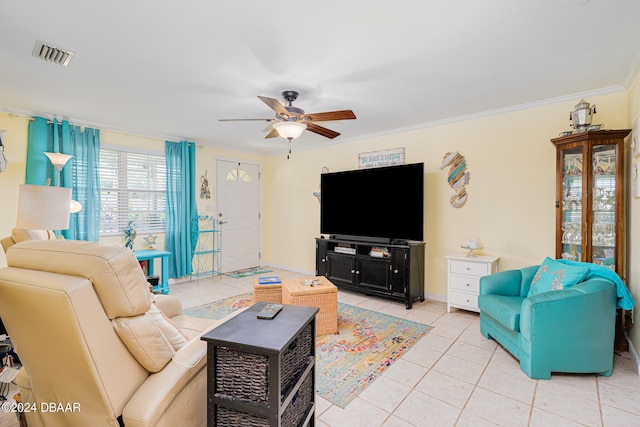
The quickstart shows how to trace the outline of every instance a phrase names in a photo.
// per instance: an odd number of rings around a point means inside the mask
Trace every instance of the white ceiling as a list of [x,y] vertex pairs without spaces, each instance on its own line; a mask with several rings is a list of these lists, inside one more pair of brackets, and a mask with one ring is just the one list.
[[[135,0],[95,1],[77,0],[2,0],[0,7],[0,111],[67,118],[76,123],[236,149],[264,153],[285,152],[287,142],[281,138],[265,140],[264,122],[218,122],[219,118],[271,118],[274,114],[256,95],[278,98],[283,90],[296,90],[301,93],[294,105],[310,113],[352,108],[358,119],[322,124],[343,134],[332,141],[308,132],[294,142],[293,150],[348,141],[470,115],[558,98],[579,99],[580,95],[624,89],[638,68],[640,45],[640,0],[397,0],[389,3],[375,0],[327,0],[315,2],[267,0]],[[37,39],[76,53],[68,67],[52,64],[30,56]]]

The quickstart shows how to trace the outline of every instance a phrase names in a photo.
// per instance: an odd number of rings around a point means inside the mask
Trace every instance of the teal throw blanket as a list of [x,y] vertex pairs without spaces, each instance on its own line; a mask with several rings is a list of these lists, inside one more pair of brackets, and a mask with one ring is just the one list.
[[617,307],[626,310],[632,310],[635,304],[635,300],[624,283],[623,283],[618,274],[607,267],[591,263],[560,259],[556,261],[569,265],[580,266],[585,266],[589,267],[589,273],[585,279],[586,280],[593,278],[604,278],[609,280],[616,284]]

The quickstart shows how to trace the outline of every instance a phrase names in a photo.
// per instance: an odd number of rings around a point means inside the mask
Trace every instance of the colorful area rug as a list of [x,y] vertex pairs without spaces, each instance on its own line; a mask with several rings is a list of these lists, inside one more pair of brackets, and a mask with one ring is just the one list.
[[244,270],[233,273],[228,273],[225,275],[235,278],[242,278],[261,274],[266,273],[272,272],[272,270],[271,270],[259,268],[258,269],[254,269]]
[[[434,327],[341,303],[338,303],[338,334],[317,337],[316,342],[316,387],[318,395],[343,408],[407,351],[421,338]],[[208,318],[218,320],[238,309],[252,305],[253,293],[249,293],[225,299],[184,310],[184,313],[195,317]]]

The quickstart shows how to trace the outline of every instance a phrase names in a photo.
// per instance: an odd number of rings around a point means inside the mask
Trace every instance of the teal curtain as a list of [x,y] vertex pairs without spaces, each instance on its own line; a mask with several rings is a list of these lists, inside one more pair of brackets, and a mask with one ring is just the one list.
[[195,149],[195,143],[186,141],[177,143],[166,141],[165,150],[166,159],[167,205],[166,249],[172,253],[169,257],[169,278],[176,278],[192,274],[192,261],[198,237],[198,216],[196,202]]
[[[78,126],[72,125],[67,121],[50,120],[40,117],[33,117],[30,121],[28,129],[28,139],[25,180],[25,184],[45,185],[50,178],[50,185],[67,187],[72,188],[72,198],[83,205],[82,211],[71,215],[69,229],[62,232],[63,236],[68,239],[97,241],[99,237],[100,199],[98,171],[100,143],[99,138],[99,130],[88,128],[82,129]],[[57,152],[74,155],[62,169],[59,182],[54,168],[44,152]]]
[[75,132],[71,138],[71,152],[74,156],[73,168],[69,172],[72,178],[73,198],[84,206],[81,211],[71,215],[71,221],[69,230],[63,231],[63,235],[69,239],[93,241],[99,241],[101,205],[99,178],[100,130],[85,127],[83,132]]

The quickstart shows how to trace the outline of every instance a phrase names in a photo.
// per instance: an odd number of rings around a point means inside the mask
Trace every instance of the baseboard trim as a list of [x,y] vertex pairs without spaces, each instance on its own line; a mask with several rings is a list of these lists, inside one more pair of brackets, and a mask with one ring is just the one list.
[[263,267],[268,267],[286,270],[291,271],[302,274],[306,276],[312,276],[316,275],[314,270],[309,270],[299,269],[292,267],[289,266],[270,263],[263,265]]
[[447,303],[447,297],[442,295],[429,293],[425,293],[425,298],[431,300],[439,302]]
[[632,359],[636,368],[636,372],[640,375],[640,357],[637,352],[631,341],[629,336],[625,330],[624,334],[629,346],[629,352]]

